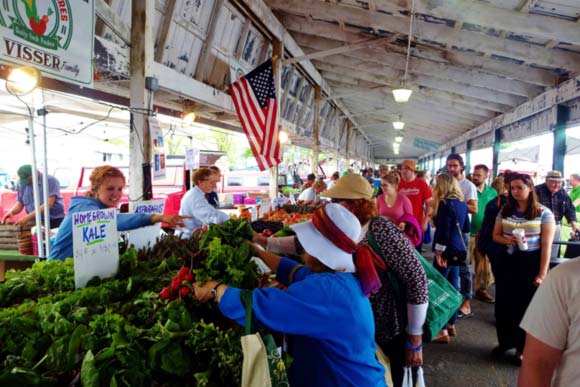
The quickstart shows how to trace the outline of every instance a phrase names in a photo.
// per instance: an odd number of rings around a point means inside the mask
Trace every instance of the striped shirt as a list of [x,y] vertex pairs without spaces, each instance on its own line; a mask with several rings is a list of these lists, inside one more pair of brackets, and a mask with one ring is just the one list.
[[541,225],[553,223],[555,222],[553,213],[546,207],[540,204],[537,205],[542,211],[539,216],[532,220],[528,220],[524,218],[523,213],[517,211],[509,217],[503,218],[500,211],[496,219],[496,223],[499,222],[502,224],[503,237],[510,238],[513,236],[512,231],[519,228],[524,229],[527,243],[528,243],[528,251],[535,251],[540,249],[541,245],[540,236],[541,238]]

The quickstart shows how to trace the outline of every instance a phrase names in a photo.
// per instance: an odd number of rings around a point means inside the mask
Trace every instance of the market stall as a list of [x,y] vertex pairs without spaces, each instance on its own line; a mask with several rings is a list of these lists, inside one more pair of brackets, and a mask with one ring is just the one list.
[[[121,244],[118,270],[112,278],[93,278],[84,288],[75,288],[75,267],[72,260],[38,262],[29,270],[8,272],[4,283],[0,284],[0,350],[0,384],[55,385],[210,385],[223,386],[238,385],[241,375],[242,354],[240,345],[241,327],[223,317],[215,305],[208,306],[192,300],[193,282],[213,279],[245,289],[276,285],[268,275],[263,275],[251,259],[253,250],[244,240],[251,239],[256,229],[261,232],[287,230],[284,226],[307,219],[316,208],[314,204],[288,204],[282,208],[268,211],[263,218],[251,223],[246,218],[232,219],[220,225],[210,225],[197,230],[190,239],[184,240],[174,236],[164,236],[151,247],[138,251]],[[15,253],[3,256],[7,262],[22,256]],[[35,258],[31,255],[27,262],[32,263]]]

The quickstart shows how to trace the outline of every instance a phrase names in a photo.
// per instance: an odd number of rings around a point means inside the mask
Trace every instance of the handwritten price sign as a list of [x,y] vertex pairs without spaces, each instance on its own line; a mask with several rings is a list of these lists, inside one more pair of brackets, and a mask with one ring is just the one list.
[[116,209],[112,209],[96,210],[76,213],[72,215],[73,219],[73,246],[75,281],[76,288],[81,288],[85,286],[89,280],[95,276],[103,278],[114,276],[117,272],[119,263]]

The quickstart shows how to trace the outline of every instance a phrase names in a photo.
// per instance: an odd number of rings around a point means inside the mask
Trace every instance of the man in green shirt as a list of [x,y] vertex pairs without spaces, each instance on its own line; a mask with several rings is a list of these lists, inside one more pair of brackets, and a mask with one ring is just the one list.
[[474,263],[474,269],[475,275],[474,282],[475,298],[490,303],[495,302],[494,298],[488,293],[487,288],[493,283],[493,279],[489,259],[477,249],[477,235],[482,225],[486,204],[497,196],[497,192],[486,183],[489,175],[489,168],[485,165],[479,164],[474,167],[474,171],[472,175],[472,183],[476,186],[478,198],[477,202],[478,208],[477,214],[471,214],[471,230],[469,246],[470,261]]
[[576,212],[580,212],[580,175],[578,174],[572,174],[570,177],[569,181],[572,188],[569,192],[569,196],[570,196],[572,202],[576,209]]

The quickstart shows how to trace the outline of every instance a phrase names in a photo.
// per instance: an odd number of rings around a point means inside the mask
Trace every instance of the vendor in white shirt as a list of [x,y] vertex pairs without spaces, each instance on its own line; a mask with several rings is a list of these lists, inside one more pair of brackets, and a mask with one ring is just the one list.
[[182,231],[182,237],[186,238],[190,237],[194,230],[205,224],[215,223],[220,224],[229,219],[228,214],[218,210],[208,203],[205,194],[210,193],[216,184],[215,180],[216,176],[213,171],[207,168],[200,168],[194,173],[192,178],[194,185],[183,197],[181,201],[180,215],[187,215],[192,217],[189,219],[184,219],[185,227]]
[[316,180],[311,187],[307,188],[299,194],[298,200],[307,201],[318,201],[320,193],[326,190],[326,186],[323,180]]

